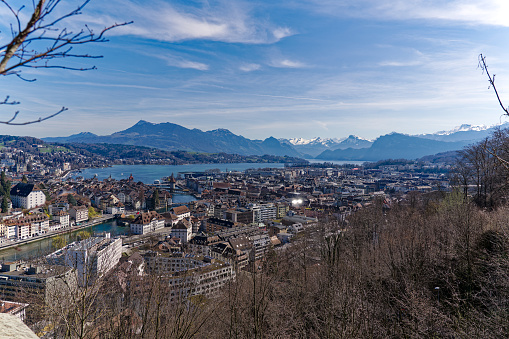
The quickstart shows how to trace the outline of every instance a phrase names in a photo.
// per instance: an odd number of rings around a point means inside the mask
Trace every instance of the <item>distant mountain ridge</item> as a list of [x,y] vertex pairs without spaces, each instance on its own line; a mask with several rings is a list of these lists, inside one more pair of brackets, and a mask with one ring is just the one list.
[[348,160],[375,161],[387,159],[414,159],[433,154],[461,149],[469,143],[463,142],[447,142],[421,138],[397,133],[392,133],[380,137],[374,141],[372,145],[368,148],[356,149],[351,148],[345,149],[327,150],[316,157],[317,159],[330,160]]
[[285,139],[279,139],[280,142],[292,145],[295,150],[308,157],[313,158],[327,150],[331,150],[352,148],[357,149],[371,147],[372,141],[357,136],[351,135],[349,137],[340,139],[336,138],[323,138],[318,137],[310,139],[299,138]]
[[441,131],[433,134],[409,135],[394,132],[380,137],[373,141],[352,135],[345,138],[322,138],[318,137],[310,139],[301,138],[281,139],[270,137],[264,140],[253,140],[237,135],[226,129],[217,129],[209,131],[203,131],[199,129],[190,129],[170,122],[162,123],[153,123],[141,120],[134,125],[122,131],[116,132],[110,135],[101,136],[88,132],[84,132],[65,137],[42,138],[47,142],[70,143],[103,143],[153,147],[168,151],[180,150],[207,153],[224,153],[244,155],[270,155],[320,159],[327,160],[341,160],[372,161],[390,158],[400,158],[413,159],[442,152],[459,150],[468,145],[479,141],[491,135],[496,128],[509,128],[509,123],[489,127],[483,126],[461,125],[450,131]]
[[235,134],[226,129],[220,129],[204,132],[198,129],[189,129],[179,125],[167,122],[156,124],[141,120],[128,129],[104,136],[100,136],[90,133],[80,133],[66,137],[44,138],[45,141],[50,142],[69,143],[67,142],[125,144],[129,145],[153,147],[169,151],[181,150],[210,153],[216,153],[221,152],[233,154],[248,155],[262,155],[267,154],[281,156],[292,156],[299,157],[300,153],[285,144],[281,144],[276,138],[268,138],[264,140],[251,140]]

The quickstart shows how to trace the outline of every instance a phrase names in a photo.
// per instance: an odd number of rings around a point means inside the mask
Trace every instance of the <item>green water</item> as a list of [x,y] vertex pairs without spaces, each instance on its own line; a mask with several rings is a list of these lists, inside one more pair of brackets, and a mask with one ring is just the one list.
[[[46,255],[54,251],[52,244],[52,238],[46,238],[32,243],[20,245],[19,247],[0,250],[0,261],[11,261],[23,259],[26,260]],[[128,227],[123,227],[117,226],[116,220],[93,226],[62,235],[67,243],[69,243],[76,240],[77,233],[83,230],[94,233],[106,232],[110,232],[112,236],[122,234],[126,234],[128,230]]]

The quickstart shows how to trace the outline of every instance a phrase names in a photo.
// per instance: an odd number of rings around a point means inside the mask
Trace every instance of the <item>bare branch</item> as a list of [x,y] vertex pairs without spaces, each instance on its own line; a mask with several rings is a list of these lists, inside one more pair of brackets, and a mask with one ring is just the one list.
[[[94,59],[103,57],[99,55],[90,55],[86,53],[75,53],[71,51],[75,46],[98,42],[106,42],[105,33],[115,28],[133,23],[132,22],[116,23],[104,28],[96,33],[86,25],[78,32],[73,32],[61,26],[65,20],[80,14],[90,0],[82,0],[76,8],[61,15],[54,14],[56,7],[61,4],[62,0],[32,0],[31,14],[25,24],[20,12],[26,8],[24,5],[17,9],[10,5],[8,0],[0,0],[0,5],[4,5],[12,15],[14,23],[10,25],[12,37],[9,42],[4,45],[0,46],[0,75],[15,75],[25,81],[33,81],[37,79],[26,79],[20,75],[22,67],[35,68],[57,68],[69,70],[83,71],[96,69],[96,66],[84,67],[73,67],[53,61],[57,59],[74,58]],[[15,125],[26,125],[44,121],[64,112],[68,108],[62,107],[59,111],[39,119],[19,123],[14,121],[18,118],[19,111],[15,112],[11,119],[0,122],[0,124]],[[14,105],[20,102],[10,101],[8,96],[0,105]]]
[[485,71],[489,79],[490,87],[492,87],[495,92],[497,98],[499,103],[503,110],[504,110],[505,114],[509,116],[509,109],[504,106],[502,102],[498,92],[495,85],[495,75],[494,73],[492,77],[488,71],[488,67],[486,63],[486,57],[481,54],[479,56],[479,66],[484,73]]
[[9,101],[10,96],[6,96],[6,97],[3,102],[2,100],[0,103],[0,105],[16,105],[20,104],[20,102],[14,101]]
[[[14,122],[14,121],[17,117],[20,111],[16,111],[12,117],[12,118],[6,121],[0,121],[0,124],[13,125],[19,126],[32,124],[41,122],[52,118],[68,110],[68,108],[64,107],[63,106],[60,110],[55,113],[49,115],[41,118],[41,117],[35,120],[33,120],[22,122]],[[7,104],[11,104],[13,103],[9,103]],[[20,103],[15,103],[18,104]]]

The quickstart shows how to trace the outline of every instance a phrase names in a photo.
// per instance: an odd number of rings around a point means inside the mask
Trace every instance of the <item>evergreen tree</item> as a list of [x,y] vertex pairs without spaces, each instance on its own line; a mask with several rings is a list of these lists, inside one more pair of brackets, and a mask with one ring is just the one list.
[[157,188],[156,188],[154,192],[152,197],[153,207],[155,209],[156,209],[158,205],[159,207],[159,192]]
[[9,200],[4,194],[3,200],[2,198],[1,209],[1,213],[7,213],[9,208]]
[[11,182],[6,178],[5,171],[2,171],[1,173],[0,180],[0,184],[2,187],[3,194],[9,198],[10,198],[10,196]]
[[77,201],[76,200],[72,194],[68,194],[67,197],[68,203],[73,206],[76,206],[77,205]]
[[21,181],[23,183],[28,183],[28,180],[26,176],[24,174]]

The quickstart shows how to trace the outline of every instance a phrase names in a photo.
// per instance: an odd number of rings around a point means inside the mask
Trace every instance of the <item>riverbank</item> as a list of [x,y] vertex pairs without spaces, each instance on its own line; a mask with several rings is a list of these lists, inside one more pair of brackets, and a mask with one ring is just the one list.
[[77,226],[72,227],[61,230],[52,231],[45,234],[32,237],[28,239],[16,241],[12,241],[8,240],[8,243],[4,243],[0,245],[0,251],[20,246],[50,238],[78,231],[83,229],[101,224],[106,222],[115,218],[114,214],[105,214],[86,223],[81,224]]

